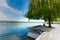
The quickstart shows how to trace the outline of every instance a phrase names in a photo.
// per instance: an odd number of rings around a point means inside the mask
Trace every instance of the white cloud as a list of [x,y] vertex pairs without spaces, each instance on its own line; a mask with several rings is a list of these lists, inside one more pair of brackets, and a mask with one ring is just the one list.
[[9,9],[10,11],[14,13],[19,14],[23,13],[24,12],[12,9]]
[[6,0],[0,0],[0,6],[5,8],[9,8],[9,7],[6,2]]
[[8,0],[0,0],[0,6],[5,8],[11,11],[12,12],[19,14],[23,12],[22,11],[18,11],[18,10],[13,8],[8,5],[6,1]]
[[[23,11],[19,11],[11,7],[7,4],[6,0],[0,0],[0,7],[2,7],[8,9],[11,13],[20,15],[22,12]],[[3,19],[7,19],[8,16],[4,15],[6,14],[0,11],[0,20]],[[14,19],[19,20],[17,19],[13,16],[15,18],[10,17],[12,18],[8,20],[13,20]],[[1,10],[1,9],[0,8],[0,10]]]
[[22,12],[23,11],[18,11],[18,14],[21,14]]
[[28,18],[22,18],[19,20],[17,21],[23,21],[27,22],[28,20]]
[[1,11],[0,12],[0,20],[8,20],[7,16]]

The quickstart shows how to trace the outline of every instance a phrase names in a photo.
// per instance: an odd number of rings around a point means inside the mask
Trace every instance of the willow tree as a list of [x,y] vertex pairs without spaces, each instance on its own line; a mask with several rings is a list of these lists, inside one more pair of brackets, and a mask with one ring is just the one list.
[[60,5],[59,1],[55,0],[30,0],[29,10],[25,16],[30,19],[40,19],[40,18],[44,19],[44,20],[49,22],[49,27],[51,27],[51,21],[56,20],[58,20],[56,19],[60,17]]

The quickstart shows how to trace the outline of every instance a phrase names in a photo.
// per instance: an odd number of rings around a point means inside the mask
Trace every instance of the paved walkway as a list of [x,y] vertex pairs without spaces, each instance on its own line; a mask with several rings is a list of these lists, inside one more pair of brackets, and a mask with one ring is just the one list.
[[46,32],[39,36],[36,40],[60,40],[60,24],[54,24],[51,26],[55,27],[50,31]]
[[56,24],[52,25],[56,28],[52,31],[52,40],[60,40],[60,24]]

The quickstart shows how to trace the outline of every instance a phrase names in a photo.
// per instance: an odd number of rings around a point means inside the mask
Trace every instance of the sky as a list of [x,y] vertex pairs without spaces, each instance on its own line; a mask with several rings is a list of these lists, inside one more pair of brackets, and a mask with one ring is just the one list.
[[29,1],[30,0],[0,0],[0,20],[25,20],[23,19],[27,20],[28,19],[23,16],[28,10],[29,2]]

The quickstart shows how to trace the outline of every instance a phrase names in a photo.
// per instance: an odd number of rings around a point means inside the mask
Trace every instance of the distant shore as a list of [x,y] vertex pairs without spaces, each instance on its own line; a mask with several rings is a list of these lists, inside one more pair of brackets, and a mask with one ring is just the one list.
[[22,21],[8,21],[2,20],[4,21],[0,21],[0,23],[44,23],[42,22],[34,22]]

